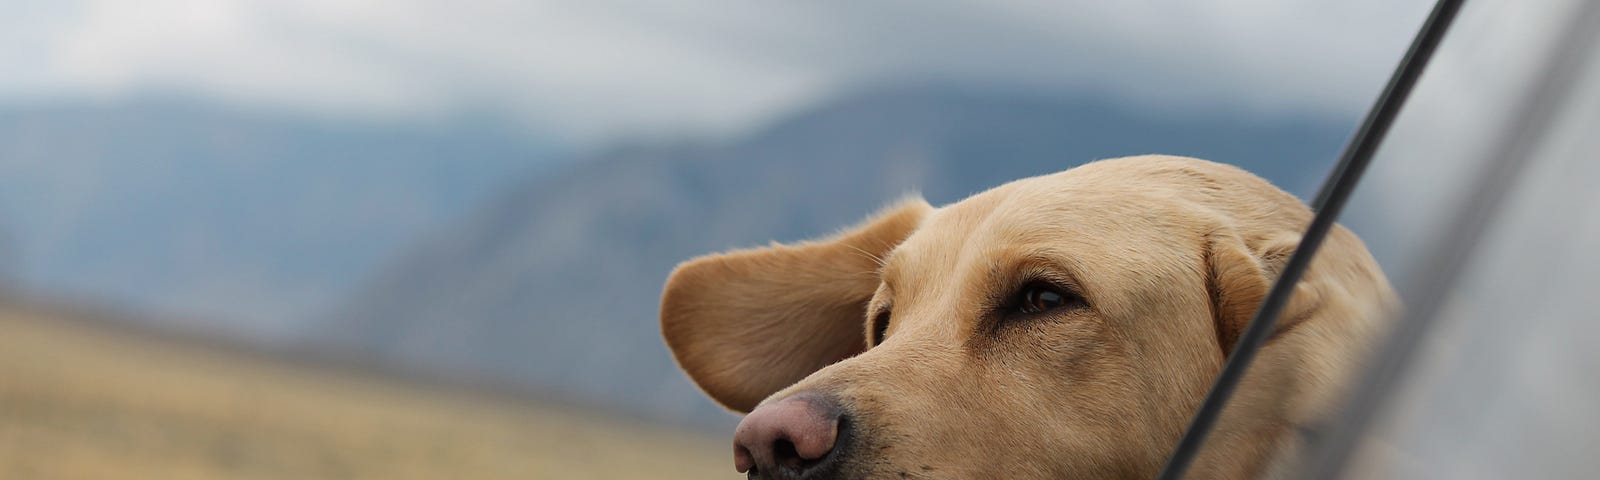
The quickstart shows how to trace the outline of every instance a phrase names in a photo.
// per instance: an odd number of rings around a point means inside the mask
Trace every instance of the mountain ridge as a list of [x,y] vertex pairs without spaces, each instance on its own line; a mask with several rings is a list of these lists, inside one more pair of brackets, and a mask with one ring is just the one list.
[[133,307],[188,325],[275,339],[304,326],[302,319],[324,308],[407,240],[477,206],[482,192],[496,189],[506,176],[535,170],[557,151],[519,133],[492,128],[493,121],[464,120],[440,124],[351,123],[266,112],[231,109],[194,100],[154,98],[111,103],[34,105],[0,110],[0,225],[7,235],[1,275],[16,288]]
[[975,89],[919,88],[861,91],[795,114],[744,137],[717,144],[690,144],[603,152],[523,183],[465,222],[443,232],[394,261],[326,319],[318,340],[397,362],[471,373],[522,384],[573,392],[605,405],[691,422],[724,422],[728,419],[679,374],[659,338],[655,312],[661,281],[676,262],[708,252],[825,235],[912,190],[938,205],[1014,179],[1062,170],[1094,159],[1162,152],[1239,164],[1304,197],[1327,169],[1352,124],[1330,119],[1263,119],[1236,112],[1173,117],[1126,110],[1094,99],[1051,97]]

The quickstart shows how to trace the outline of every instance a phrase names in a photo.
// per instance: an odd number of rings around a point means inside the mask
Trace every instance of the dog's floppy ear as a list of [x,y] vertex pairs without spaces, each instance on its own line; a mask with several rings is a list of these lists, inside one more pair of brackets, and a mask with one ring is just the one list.
[[[1209,234],[1206,253],[1208,272],[1207,286],[1211,301],[1218,343],[1224,356],[1229,355],[1249,322],[1253,318],[1284,265],[1298,246],[1300,235],[1287,233],[1265,239],[1253,248],[1232,231],[1222,231]],[[1305,318],[1314,302],[1314,294],[1302,278],[1274,327],[1275,332],[1283,331]]]
[[701,257],[679,265],[666,282],[661,305],[662,334],[680,366],[709,395],[729,409],[746,412],[767,396],[828,365],[862,352],[867,345],[864,336],[865,306],[879,286],[879,260],[913,232],[933,207],[917,197],[890,206],[859,225],[824,240],[738,251]]

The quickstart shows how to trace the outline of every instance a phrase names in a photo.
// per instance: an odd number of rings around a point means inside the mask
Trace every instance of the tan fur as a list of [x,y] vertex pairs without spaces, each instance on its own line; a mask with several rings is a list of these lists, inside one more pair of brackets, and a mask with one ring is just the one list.
[[[1142,156],[1096,162],[1056,174],[1020,180],[937,209],[915,200],[905,202],[832,239],[706,256],[682,264],[667,282],[662,304],[663,333],[681,366],[711,397],[739,412],[804,390],[838,398],[860,431],[849,471],[865,478],[1149,478],[1155,475],[1312,215],[1302,203],[1257,177],[1227,165],[1176,157]],[[1296,428],[1323,420],[1385,308],[1394,303],[1389,285],[1359,239],[1343,227],[1334,228],[1191,474],[1191,478],[1249,478],[1293,459],[1299,444]],[[1006,316],[996,301],[1012,297],[1026,282],[1043,278],[1078,287],[1090,306],[1019,319]],[[870,314],[892,311],[885,342],[868,346]]]

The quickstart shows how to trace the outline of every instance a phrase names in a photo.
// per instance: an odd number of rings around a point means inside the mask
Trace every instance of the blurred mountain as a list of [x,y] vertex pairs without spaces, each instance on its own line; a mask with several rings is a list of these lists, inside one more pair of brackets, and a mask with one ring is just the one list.
[[326,311],[330,299],[346,297],[357,279],[419,235],[483,202],[485,192],[504,188],[503,179],[525,174],[546,150],[487,121],[412,125],[366,124],[234,110],[194,102],[158,99],[106,105],[48,105],[0,109],[0,223],[1,283],[18,283],[27,289],[147,310],[158,318],[258,339],[280,337],[299,329],[310,312]]
[[455,225],[390,265],[328,321],[318,340],[434,371],[461,372],[538,389],[566,392],[589,401],[669,419],[726,419],[677,372],[659,337],[656,314],[660,286],[675,263],[706,252],[826,235],[908,191],[921,191],[933,204],[947,203],[1009,180],[1062,170],[1093,159],[1144,153],[1191,155],[1241,165],[1306,198],[1326,171],[1354,123],[1337,119],[1263,119],[1241,112],[1205,112],[1179,116],[1148,114],[1093,100],[951,88],[879,89],[841,98],[726,144],[621,149],[569,164],[565,170],[529,178],[469,220]]

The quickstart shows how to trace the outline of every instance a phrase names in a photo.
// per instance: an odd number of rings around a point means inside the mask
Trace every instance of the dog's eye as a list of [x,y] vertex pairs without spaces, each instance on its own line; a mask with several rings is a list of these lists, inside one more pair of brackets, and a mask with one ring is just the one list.
[[1082,303],[1082,298],[1049,285],[1035,282],[1026,286],[1020,291],[1017,299],[1016,308],[1019,312],[1026,314],[1034,314]]
[[885,337],[891,314],[890,309],[885,309],[874,317],[872,325],[872,345],[877,345],[882,343]]

